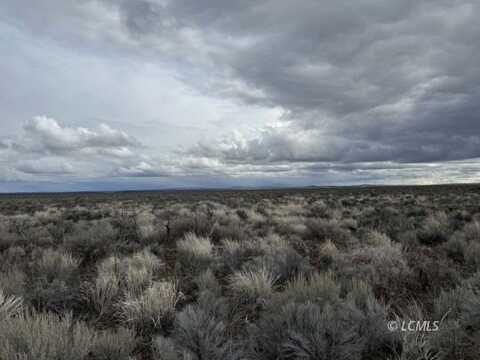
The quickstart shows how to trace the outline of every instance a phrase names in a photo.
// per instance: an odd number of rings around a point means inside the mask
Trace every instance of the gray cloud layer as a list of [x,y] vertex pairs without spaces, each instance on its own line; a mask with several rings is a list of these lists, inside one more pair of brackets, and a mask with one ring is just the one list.
[[[158,177],[189,174],[218,175],[285,174],[291,176],[315,176],[319,173],[370,173],[380,179],[392,176],[411,178],[430,173],[429,163],[445,164],[436,176],[445,180],[445,173],[454,176],[448,162],[480,158],[480,41],[480,2],[472,0],[357,0],[297,0],[226,1],[220,0],[100,0],[35,2],[27,0],[6,0],[0,6],[6,22],[21,27],[64,46],[110,59],[119,56],[170,68],[182,82],[214,99],[220,98],[239,103],[245,108],[278,109],[283,115],[268,123],[260,119],[251,133],[237,132],[183,145],[183,149],[171,154],[146,157],[138,151],[139,143],[124,132],[105,125],[92,129],[81,126],[63,127],[50,118],[34,118],[23,128],[34,143],[48,155],[64,156],[78,151],[125,160],[112,169],[113,176],[138,177]],[[476,161],[461,166],[469,176],[457,173],[455,179],[477,179]],[[11,146],[0,140],[0,151]],[[34,173],[35,169],[23,166],[25,172]]]
[[[189,29],[213,49],[209,59],[222,69],[213,84],[218,92],[238,98],[246,102],[283,108],[286,112],[284,120],[289,126],[283,131],[265,130],[241,149],[234,143],[224,150],[204,149],[203,155],[238,161],[342,161],[351,162],[374,161],[422,162],[466,159],[480,156],[480,122],[478,116],[480,108],[480,70],[477,63],[480,53],[480,26],[478,20],[480,5],[477,1],[384,1],[380,0],[344,1],[297,1],[293,7],[291,1],[253,1],[237,2],[180,0],[166,3],[142,1],[134,4],[124,1],[108,1],[121,12],[127,30],[135,36],[155,36],[162,38]],[[239,91],[232,83],[242,83],[249,91]],[[300,132],[302,137],[291,135]]]

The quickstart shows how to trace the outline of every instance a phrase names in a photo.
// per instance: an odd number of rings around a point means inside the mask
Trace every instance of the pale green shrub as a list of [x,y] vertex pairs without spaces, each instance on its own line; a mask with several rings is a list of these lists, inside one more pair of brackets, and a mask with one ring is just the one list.
[[[173,336],[177,345],[186,350],[187,358],[198,360],[206,359],[213,360],[241,360],[240,353],[234,349],[232,342],[227,335],[226,326],[224,322],[214,317],[211,312],[207,312],[198,307],[189,305],[184,310],[177,314]],[[187,359],[184,355],[183,359]]]

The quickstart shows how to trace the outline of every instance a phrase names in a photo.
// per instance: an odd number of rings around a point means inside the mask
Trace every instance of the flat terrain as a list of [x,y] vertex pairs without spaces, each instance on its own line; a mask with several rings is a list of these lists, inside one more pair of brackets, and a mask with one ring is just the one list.
[[425,360],[457,359],[478,360],[480,352],[480,185],[445,185],[441,186],[349,187],[255,190],[198,190],[137,192],[35,194],[0,194],[0,359],[168,359],[268,359],[358,359]]

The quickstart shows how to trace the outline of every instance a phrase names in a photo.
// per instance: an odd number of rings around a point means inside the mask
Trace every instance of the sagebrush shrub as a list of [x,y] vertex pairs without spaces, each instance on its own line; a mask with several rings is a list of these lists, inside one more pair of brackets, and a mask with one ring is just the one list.
[[331,220],[307,218],[306,222],[307,230],[305,234],[305,240],[315,240],[323,242],[323,241],[330,240],[340,249],[348,249],[354,246],[357,241],[352,235],[348,229],[342,228],[340,223],[336,220]]
[[38,309],[44,309],[56,312],[60,312],[74,305],[78,294],[78,278],[77,274],[79,262],[69,253],[57,250],[49,249],[45,249],[39,253],[39,256],[35,258],[29,270],[25,294],[25,299],[32,304]]
[[465,237],[467,241],[475,241],[479,242],[480,240],[480,222],[476,220],[473,221],[465,225],[463,231]]
[[448,239],[449,229],[449,219],[445,212],[436,212],[436,213],[429,215],[425,220],[421,229],[418,233],[419,240],[422,244],[431,245],[435,245],[444,242]]
[[465,253],[465,259],[467,266],[469,266],[471,270],[476,271],[480,270],[480,240],[476,240],[478,241],[471,241],[466,247],[464,251]]
[[200,308],[189,305],[184,310],[177,314],[173,336],[176,342],[181,348],[185,349],[189,352],[192,359],[197,360],[207,359],[216,360],[240,360],[240,353],[235,349],[231,339],[227,336],[226,327],[224,322],[214,317],[211,312],[207,312]]
[[354,278],[362,279],[368,282],[374,289],[377,294],[391,298],[400,296],[404,293],[406,284],[412,273],[403,254],[400,244],[396,244],[388,242],[383,245],[375,247],[363,247],[355,250],[347,254],[341,254],[335,257],[334,266],[336,272],[340,277],[349,279]]
[[35,260],[32,269],[34,276],[43,278],[50,282],[56,279],[63,280],[68,280],[77,269],[80,262],[70,254],[66,252],[59,251],[51,249],[42,250],[40,257]]
[[277,277],[280,282],[283,282],[301,274],[307,274],[311,272],[311,267],[307,258],[302,256],[289,244],[287,240],[275,234],[270,234],[270,235],[258,241],[258,245],[263,254],[262,256],[259,256],[252,259],[252,268],[263,266],[267,268]]
[[81,260],[83,264],[90,265],[109,254],[112,249],[114,240],[116,236],[116,232],[108,221],[83,222],[83,221],[79,223],[76,223],[70,233],[65,236],[63,244],[66,249]]
[[360,314],[354,309],[348,307],[340,308],[327,305],[323,307],[313,303],[290,303],[260,319],[252,334],[252,358],[270,360],[283,359],[340,360],[352,360],[361,359],[362,352],[365,341],[358,330]]
[[191,360],[191,355],[183,354],[178,349],[174,342],[171,338],[166,338],[163,336],[159,336],[154,339],[152,344],[154,359],[157,360],[186,360],[188,355]]

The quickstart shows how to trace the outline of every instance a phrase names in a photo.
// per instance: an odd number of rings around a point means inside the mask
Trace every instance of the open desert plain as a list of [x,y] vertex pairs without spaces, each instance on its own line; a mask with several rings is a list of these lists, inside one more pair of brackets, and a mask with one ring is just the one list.
[[473,185],[422,187],[364,187],[218,191],[188,191],[3,195],[0,199],[0,357],[4,359],[223,359],[461,359],[478,360],[480,352],[480,186]]

